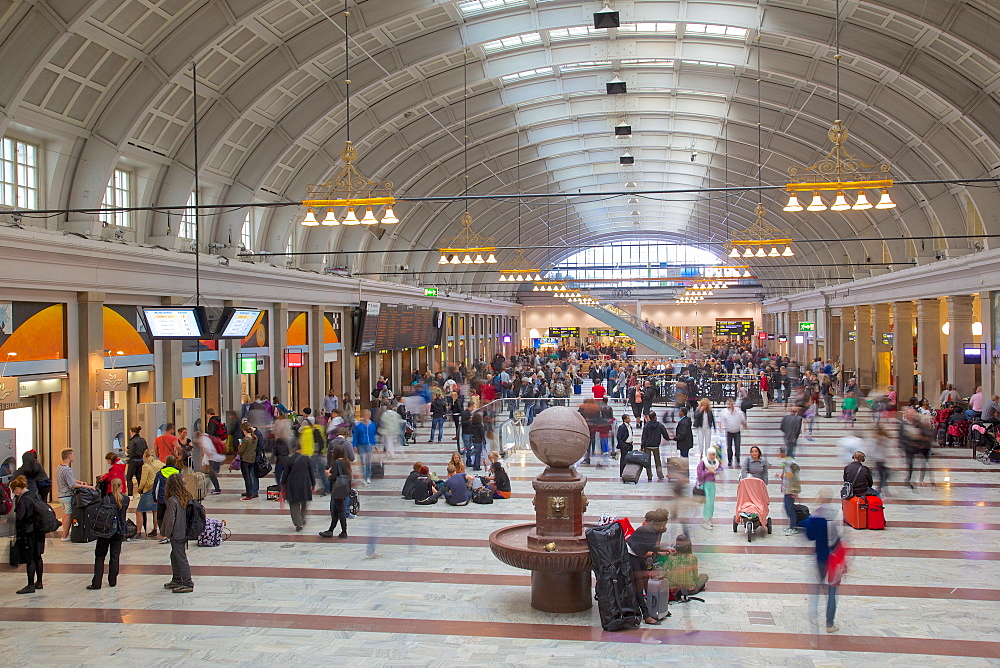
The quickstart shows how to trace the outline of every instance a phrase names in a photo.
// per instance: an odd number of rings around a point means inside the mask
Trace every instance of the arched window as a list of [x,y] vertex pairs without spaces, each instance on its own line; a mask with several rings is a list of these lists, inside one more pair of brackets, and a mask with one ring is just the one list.
[[[554,264],[547,277],[551,279],[563,278],[572,280],[601,279],[665,279],[681,277],[693,277],[717,275],[718,268],[727,264],[721,257],[712,252],[692,246],[668,243],[661,239],[637,238],[618,243],[592,247],[581,250]],[[625,287],[631,283],[627,280],[620,283],[610,281],[603,287]]]

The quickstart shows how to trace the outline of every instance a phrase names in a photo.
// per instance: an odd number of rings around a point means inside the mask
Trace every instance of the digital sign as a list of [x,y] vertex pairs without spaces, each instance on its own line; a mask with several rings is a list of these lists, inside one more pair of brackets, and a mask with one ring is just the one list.
[[799,329],[797,330],[800,332],[816,332],[816,326],[815,322],[799,322],[798,325]]
[[881,334],[882,340],[883,345],[891,346],[893,343],[894,334],[891,332],[885,332]]
[[284,354],[285,360],[285,366],[289,368],[301,368],[304,364],[304,352],[297,350],[286,350]]
[[963,360],[964,364],[982,364],[985,356],[985,346],[981,344],[963,344]]
[[752,335],[754,331],[754,324],[753,320],[740,320],[716,319],[715,332],[715,336],[732,336],[743,337]]
[[256,375],[258,371],[258,361],[256,355],[251,355],[249,356],[241,356],[239,359],[240,374],[249,375]]
[[204,307],[151,307],[142,309],[143,315],[147,325],[147,330],[150,336],[155,339],[204,339],[211,338],[211,334],[207,330],[207,315]]
[[431,307],[402,304],[391,304],[376,302],[362,302],[357,327],[355,351],[361,353],[389,350],[399,350],[437,345],[440,339],[440,332],[443,321],[443,312]]
[[228,307],[224,310],[216,329],[215,339],[243,339],[249,336],[254,326],[260,318],[262,309]]
[[856,339],[856,331],[850,331],[848,334],[848,340],[851,341],[855,341]]
[[778,342],[781,343],[785,343],[789,340],[788,339],[787,335],[779,335],[778,338]]
[[580,337],[580,327],[548,327],[548,337]]
[[594,336],[603,336],[612,337],[625,336],[625,334],[617,329],[599,328],[588,328],[589,335]]

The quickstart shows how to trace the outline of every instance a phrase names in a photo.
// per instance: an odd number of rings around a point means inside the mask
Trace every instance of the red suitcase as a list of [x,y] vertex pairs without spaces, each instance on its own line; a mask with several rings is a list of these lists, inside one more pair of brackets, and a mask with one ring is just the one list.
[[842,501],[844,519],[846,523],[855,529],[864,529],[868,528],[867,520],[866,497],[852,497]]
[[872,530],[881,530],[885,528],[884,506],[883,501],[880,497],[874,496],[868,496],[866,499],[867,511],[866,513],[867,529]]

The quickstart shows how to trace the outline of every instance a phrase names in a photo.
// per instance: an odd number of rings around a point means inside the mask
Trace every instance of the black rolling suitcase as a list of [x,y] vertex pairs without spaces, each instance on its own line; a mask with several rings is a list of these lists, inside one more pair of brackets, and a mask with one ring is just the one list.
[[651,455],[647,452],[640,450],[632,450],[625,454],[625,465],[623,469],[621,477],[622,483],[629,483],[636,484],[644,470],[647,470],[651,464]]
[[96,537],[91,530],[92,521],[98,507],[101,497],[100,492],[94,489],[84,488],[76,488],[73,492],[70,537],[72,543],[85,543],[93,541]]
[[634,586],[630,559],[626,547],[622,527],[618,522],[591,528],[586,531],[586,538],[596,579],[595,590],[595,598],[598,602],[602,626],[605,630],[614,632],[638,627],[642,621]]

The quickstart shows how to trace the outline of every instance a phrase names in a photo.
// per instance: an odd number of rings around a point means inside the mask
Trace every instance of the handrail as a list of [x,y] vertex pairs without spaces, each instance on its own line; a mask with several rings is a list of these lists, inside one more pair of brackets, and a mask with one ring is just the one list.
[[672,346],[682,350],[690,347],[688,344],[673,336],[667,333],[661,327],[649,325],[635,315],[614,306],[601,303],[600,307],[617,317]]

